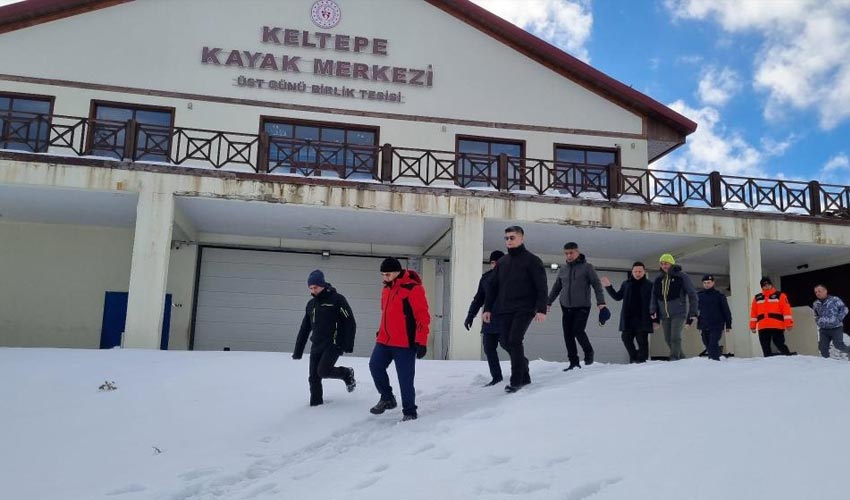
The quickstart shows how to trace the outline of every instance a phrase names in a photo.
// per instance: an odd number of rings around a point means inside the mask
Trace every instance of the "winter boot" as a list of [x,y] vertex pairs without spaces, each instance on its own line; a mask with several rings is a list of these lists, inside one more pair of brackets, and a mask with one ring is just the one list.
[[376,415],[384,413],[387,410],[393,409],[397,407],[397,403],[395,399],[396,398],[392,398],[388,400],[381,399],[374,407],[373,406],[370,410],[371,413]]
[[348,376],[344,380],[346,387],[347,391],[350,393],[354,391],[356,387],[356,381],[354,376],[354,372],[353,368],[348,368]]
[[562,370],[565,372],[575,369],[573,368],[581,368],[581,365],[577,362],[570,362],[570,365],[566,368]]
[[402,422],[406,421],[415,420],[418,418],[417,414],[407,414],[403,416],[402,421]]
[[502,382],[503,378],[499,377],[500,378],[493,378],[489,383],[485,384],[484,388],[485,387],[490,387]]
[[592,351],[585,353],[585,366],[588,366],[593,364],[594,360],[594,353],[595,352]]

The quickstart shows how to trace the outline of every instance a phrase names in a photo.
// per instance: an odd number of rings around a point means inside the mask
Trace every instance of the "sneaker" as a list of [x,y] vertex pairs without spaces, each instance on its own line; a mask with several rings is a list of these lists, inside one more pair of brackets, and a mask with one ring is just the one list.
[[373,407],[370,410],[371,413],[376,415],[384,413],[387,410],[393,409],[397,407],[397,403],[395,399],[386,400],[382,399]]
[[493,386],[503,381],[503,378],[501,377],[497,378],[493,378],[489,383],[485,384],[484,388],[485,387],[488,387]]
[[347,392],[351,393],[355,390],[356,386],[356,381],[354,376],[354,372],[353,368],[349,368],[349,374],[344,381],[346,385]]
[[572,361],[569,366],[562,371],[566,372],[572,370],[575,368],[577,368],[581,369],[581,365],[577,362],[573,363]]
[[415,420],[418,418],[417,414],[413,414],[409,415],[404,415],[402,419],[402,422],[406,421]]

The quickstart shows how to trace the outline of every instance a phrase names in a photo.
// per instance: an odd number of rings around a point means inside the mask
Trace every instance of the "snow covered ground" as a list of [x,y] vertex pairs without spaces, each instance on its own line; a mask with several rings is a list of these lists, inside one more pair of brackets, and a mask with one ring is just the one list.
[[[850,412],[850,362],[806,357],[729,360],[717,363],[702,359],[632,365],[597,365],[565,374],[563,364],[535,361],[531,365],[533,384],[514,395],[505,394],[501,386],[484,389],[486,366],[483,362],[426,361],[417,363],[419,421],[400,423],[399,409],[374,417],[367,411],[378,399],[369,376],[366,358],[343,358],[343,364],[355,367],[359,388],[349,395],[340,381],[325,381],[325,406],[310,408],[307,404],[307,360],[292,361],[286,353],[176,352],[122,350],[0,349],[0,497],[11,500],[176,499],[499,499],[749,499],[845,499],[850,497],[850,476],[845,472],[850,443],[846,422]],[[119,388],[105,393],[97,389],[107,379]]]

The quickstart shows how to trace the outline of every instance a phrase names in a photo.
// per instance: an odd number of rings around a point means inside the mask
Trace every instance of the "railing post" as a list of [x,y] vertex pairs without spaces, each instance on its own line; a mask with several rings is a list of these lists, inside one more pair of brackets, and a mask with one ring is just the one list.
[[506,153],[500,153],[498,157],[498,164],[497,181],[496,186],[498,191],[508,190],[508,158]]
[[809,196],[810,202],[810,215],[817,216],[822,214],[821,198],[820,197],[821,190],[819,182],[815,180],[813,180],[808,183]]
[[126,122],[125,131],[123,160],[135,160],[135,154],[137,139],[137,121],[132,119]]
[[385,143],[381,148],[381,156],[379,178],[377,179],[383,183],[388,183],[392,182],[392,171],[393,149],[390,143]]
[[258,147],[256,171],[258,173],[267,173],[269,170],[269,136],[267,132],[261,131],[258,137]]
[[721,174],[717,171],[712,171],[709,175],[709,205],[713,208],[722,208],[723,204],[722,197],[722,183]]
[[620,166],[612,163],[607,166],[607,196],[608,200],[616,200],[620,195],[622,191],[622,171]]

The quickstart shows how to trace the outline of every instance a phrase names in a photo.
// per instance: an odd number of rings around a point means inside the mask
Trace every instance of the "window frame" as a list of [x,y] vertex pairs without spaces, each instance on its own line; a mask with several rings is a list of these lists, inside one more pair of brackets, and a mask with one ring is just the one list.
[[[344,129],[347,138],[348,132],[369,132],[374,134],[374,140],[372,146],[376,148],[375,163],[373,174],[373,179],[378,179],[380,175],[380,160],[377,151],[380,146],[380,126],[356,123],[315,120],[267,115],[261,115],[259,122],[259,134],[266,133],[269,138],[276,137],[266,132],[266,123],[273,123],[292,126],[294,136],[295,127],[300,126],[320,128]],[[274,171],[269,171],[271,164],[270,154],[271,143],[269,143],[264,154],[263,172],[274,175],[274,172],[284,172],[292,174],[298,173],[299,166],[284,167],[279,167]],[[321,169],[317,167],[314,171],[314,176],[321,177],[327,169]],[[339,144],[349,146],[365,146],[346,142]],[[350,178],[346,175],[345,179]],[[321,138],[321,130],[319,133]]]
[[[47,115],[47,136],[44,144],[43,150],[39,150],[33,147],[33,151],[11,150],[27,153],[43,153],[48,151],[50,144],[50,140],[55,103],[56,96],[6,91],[0,91],[0,97],[6,97],[13,100],[18,99],[41,101],[46,101],[49,103],[49,107]],[[0,137],[4,136],[3,135],[2,131],[0,131]],[[4,122],[3,126],[5,127],[6,123]]]
[[[584,152],[585,156],[585,163],[587,160],[587,152],[593,152],[614,153],[614,166],[621,166],[621,147],[590,146],[586,145],[561,143],[553,143],[553,169],[556,171],[559,164],[573,164],[569,162],[564,162],[557,159],[559,149],[563,149],[580,150]],[[577,192],[603,192],[608,189],[610,180],[606,169],[605,176],[605,181],[604,186],[600,186],[600,191],[582,189]],[[601,167],[607,167],[611,164],[601,165],[583,163],[578,165]],[[553,188],[562,190],[570,188],[559,186]]]
[[[460,154],[471,154],[469,153],[462,153],[459,149],[460,141],[486,142],[488,145],[488,156],[495,156],[490,153],[493,143],[500,144],[518,146],[520,147],[520,154],[517,158],[519,159],[519,168],[524,168],[526,159],[526,148],[527,142],[523,139],[499,138],[500,137],[469,135],[465,134],[456,134],[454,151],[456,160],[455,165],[455,183],[463,188],[477,187],[468,185],[464,187],[461,182],[460,165]],[[520,176],[517,182],[520,190],[525,189],[525,180]],[[498,171],[496,171],[495,186],[486,186],[498,189]]]
[[[89,128],[86,139],[86,154],[92,155],[94,147],[94,132],[96,125],[96,114],[98,106],[129,109],[133,110],[134,121],[137,111],[143,111],[166,112],[170,114],[169,130],[173,130],[176,117],[176,107],[133,103],[129,102],[93,99],[90,101],[89,118]],[[136,161],[136,154],[139,149],[139,144],[134,144],[133,158],[125,158],[123,153],[120,159]],[[171,145],[171,136],[169,140],[168,150],[170,151]],[[126,135],[125,137],[124,147],[126,151]],[[138,136],[133,141],[137,142]]]

